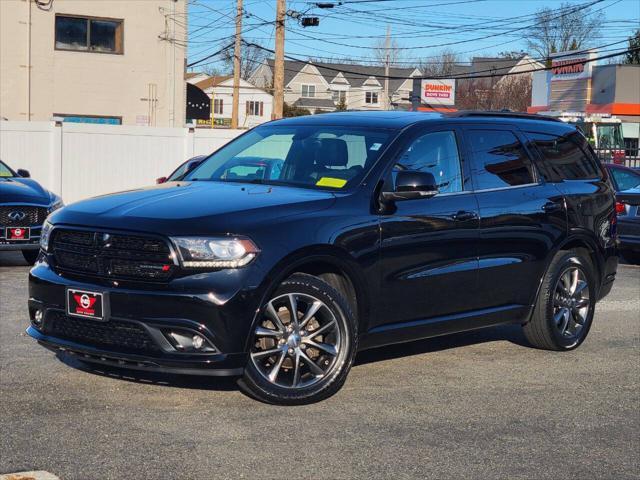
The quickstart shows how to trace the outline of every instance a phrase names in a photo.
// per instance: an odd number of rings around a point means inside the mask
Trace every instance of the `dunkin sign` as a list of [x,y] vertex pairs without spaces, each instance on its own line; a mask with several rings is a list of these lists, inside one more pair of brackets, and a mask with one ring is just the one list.
[[432,105],[445,105],[450,106],[455,104],[455,80],[449,79],[444,80],[422,80],[421,85],[421,100],[423,104]]
[[596,56],[596,51],[592,50],[587,52],[583,51],[575,54],[570,54],[573,52],[561,52],[551,56],[551,81],[567,80],[586,79],[591,77],[592,68],[595,62],[591,60]]

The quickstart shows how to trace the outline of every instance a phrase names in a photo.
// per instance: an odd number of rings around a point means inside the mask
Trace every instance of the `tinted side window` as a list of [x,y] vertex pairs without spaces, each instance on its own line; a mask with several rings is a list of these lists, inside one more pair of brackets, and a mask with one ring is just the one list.
[[524,185],[534,183],[533,167],[522,144],[512,132],[497,130],[469,130],[467,134],[472,153],[472,169],[475,187],[478,190]]
[[640,184],[640,174],[626,170],[624,170],[617,168],[612,168],[610,170],[620,191],[624,191],[638,187]]
[[537,146],[542,155],[543,159],[541,167],[541,172],[546,181],[552,181],[588,179],[599,178],[599,173],[598,168],[594,159],[587,153],[580,148],[579,144],[580,138],[576,134],[569,136],[559,136],[534,132],[526,132],[531,141]]
[[460,159],[455,133],[451,131],[443,131],[425,134],[414,140],[401,156],[397,164],[401,169],[421,171],[432,173],[441,193],[462,192],[463,186]]

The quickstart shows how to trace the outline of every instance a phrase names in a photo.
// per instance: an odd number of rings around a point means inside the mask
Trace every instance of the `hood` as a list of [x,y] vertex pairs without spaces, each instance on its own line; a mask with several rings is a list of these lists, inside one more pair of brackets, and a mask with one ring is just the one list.
[[28,203],[45,205],[49,205],[52,200],[50,193],[39,185],[36,181],[28,178],[14,177],[8,178],[0,178],[0,203]]
[[335,197],[331,192],[280,186],[202,181],[204,182],[172,182],[135,190],[107,195],[82,201],[69,205],[51,216],[52,223],[152,232],[168,235],[206,235],[226,233],[244,233],[247,227],[254,227],[258,224],[270,224],[284,217],[327,208],[333,204]]

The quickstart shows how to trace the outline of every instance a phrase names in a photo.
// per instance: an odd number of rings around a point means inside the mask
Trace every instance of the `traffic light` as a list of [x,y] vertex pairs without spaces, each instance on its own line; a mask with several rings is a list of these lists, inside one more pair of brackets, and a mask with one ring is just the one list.
[[300,19],[302,27],[319,26],[319,17],[303,17]]

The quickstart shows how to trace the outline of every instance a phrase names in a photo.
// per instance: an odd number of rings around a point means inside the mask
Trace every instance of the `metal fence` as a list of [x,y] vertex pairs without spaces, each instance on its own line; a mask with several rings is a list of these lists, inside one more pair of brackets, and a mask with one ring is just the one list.
[[640,168],[640,150],[638,147],[632,148],[627,147],[623,150],[599,149],[595,149],[596,154],[603,163],[613,163],[626,166],[632,168]]

